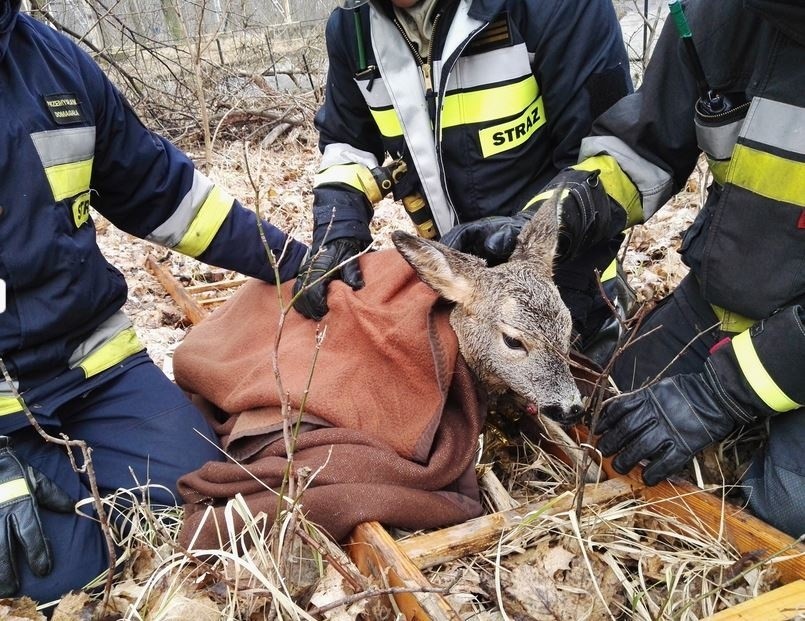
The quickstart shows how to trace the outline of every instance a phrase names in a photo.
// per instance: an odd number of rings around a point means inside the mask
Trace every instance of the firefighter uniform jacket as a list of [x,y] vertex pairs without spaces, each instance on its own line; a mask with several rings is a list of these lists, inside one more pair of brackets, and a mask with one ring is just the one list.
[[611,0],[443,0],[436,15],[429,50],[417,50],[396,22],[390,3],[376,0],[353,11],[335,9],[325,30],[330,63],[325,102],[316,117],[323,157],[314,184],[316,226],[334,218],[328,238],[356,237],[369,241],[370,200],[361,178],[387,156],[405,158],[409,172],[394,189],[397,200],[413,193],[425,193],[438,232],[443,234],[456,224],[492,215],[506,215],[519,211],[558,170],[577,162],[579,141],[589,132],[593,118],[631,89],[628,61]]
[[[758,397],[758,409],[772,413],[800,409],[805,402],[802,370],[805,366],[805,331],[802,324],[805,295],[805,54],[805,6],[771,0],[724,0],[716,10],[705,0],[691,0],[684,6],[709,86],[729,102],[729,109],[717,113],[697,103],[699,94],[691,62],[670,19],[659,40],[640,90],[620,101],[597,120],[591,136],[582,141],[579,169],[598,170],[608,195],[624,209],[631,224],[650,217],[685,184],[701,153],[706,155],[714,180],[703,208],[684,236],[680,254],[697,280],[703,297],[712,305],[724,331],[736,334],[731,343],[745,382]],[[775,315],[775,321],[761,321]]]
[[[25,402],[35,414],[47,418],[45,402],[57,392],[63,395],[74,389],[86,390],[102,375],[117,372],[125,361],[144,349],[120,309],[128,297],[124,277],[105,260],[97,246],[90,205],[124,231],[205,261],[271,281],[275,280],[258,233],[255,216],[198,171],[184,153],[146,129],[95,63],[65,37],[25,15],[18,15],[19,0],[0,3],[0,275],[6,286],[6,310],[0,314],[0,354]],[[10,386],[0,376],[0,435],[27,424]],[[291,240],[280,266],[280,279],[293,277],[306,250],[302,244]],[[264,222],[268,243],[278,257],[287,238],[281,231]]]

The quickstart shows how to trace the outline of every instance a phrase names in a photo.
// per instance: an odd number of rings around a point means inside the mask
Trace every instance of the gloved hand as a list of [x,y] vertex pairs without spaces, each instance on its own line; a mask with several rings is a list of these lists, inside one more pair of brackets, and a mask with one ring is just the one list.
[[364,285],[361,272],[357,260],[353,260],[336,271],[334,268],[351,257],[355,257],[369,246],[368,242],[352,238],[340,238],[326,243],[322,246],[313,245],[309,257],[300,268],[299,275],[292,290],[295,296],[294,308],[308,319],[321,320],[329,310],[326,302],[327,290],[330,282],[338,277],[354,290],[360,290]]
[[797,305],[782,309],[743,332],[714,346],[701,373],[673,376],[612,401],[606,408],[594,432],[602,435],[597,446],[606,457],[619,452],[612,465],[618,472],[627,473],[643,458],[649,462],[643,473],[643,480],[651,486],[681,469],[697,452],[727,436],[736,426],[749,424],[760,418],[805,407],[805,387],[801,376],[802,362],[805,358],[805,308]]
[[751,422],[752,417],[743,410],[740,414],[723,400],[724,391],[711,365],[706,365],[705,372],[672,376],[612,401],[606,408],[594,431],[602,434],[597,446],[605,456],[618,455],[613,461],[614,470],[624,475],[643,459],[649,460],[642,476],[647,485],[654,485],[680,470],[701,450],[723,439],[739,425]]
[[0,436],[0,598],[14,595],[19,587],[14,551],[20,547],[24,550],[29,567],[37,576],[46,576],[52,569],[52,561],[49,548],[42,528],[38,509],[42,508],[63,513],[73,512],[75,503],[66,493],[42,473],[20,460],[11,449],[8,436]]
[[592,246],[621,232],[626,222],[626,215],[622,209],[614,208],[598,178],[598,173],[572,169],[567,169],[557,175],[551,183],[521,211],[509,217],[490,217],[459,225],[450,230],[440,241],[460,251],[471,253],[486,259],[490,265],[499,264],[508,259],[515,247],[517,238],[523,227],[544,204],[551,200],[559,200],[560,233],[557,252],[559,261],[575,257],[581,249]]

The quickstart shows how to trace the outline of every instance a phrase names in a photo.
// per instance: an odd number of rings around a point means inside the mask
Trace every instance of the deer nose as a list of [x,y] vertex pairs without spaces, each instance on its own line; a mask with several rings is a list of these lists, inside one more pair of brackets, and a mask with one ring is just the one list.
[[581,418],[583,411],[581,404],[574,404],[567,409],[559,405],[550,405],[540,406],[539,413],[565,425],[573,424]]

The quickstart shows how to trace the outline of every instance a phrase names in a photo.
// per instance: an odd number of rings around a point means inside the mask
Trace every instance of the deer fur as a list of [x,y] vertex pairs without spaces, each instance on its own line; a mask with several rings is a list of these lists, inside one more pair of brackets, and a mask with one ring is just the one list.
[[545,204],[518,235],[516,248],[508,262],[490,268],[480,258],[457,251],[437,242],[426,240],[397,230],[391,235],[395,246],[423,281],[454,305],[450,314],[450,322],[457,336],[460,351],[482,386],[491,394],[510,392],[528,404],[527,409],[533,414],[540,413],[562,424],[575,423],[582,414],[581,397],[568,365],[571,333],[571,316],[551,278],[558,237],[557,205]]

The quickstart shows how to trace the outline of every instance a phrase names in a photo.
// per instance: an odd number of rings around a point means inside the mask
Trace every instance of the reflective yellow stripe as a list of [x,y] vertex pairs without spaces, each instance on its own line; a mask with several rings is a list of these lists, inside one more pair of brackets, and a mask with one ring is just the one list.
[[757,150],[742,144],[737,144],[733,154],[727,181],[731,183],[767,198],[805,207],[805,163],[793,161],[773,154]]
[[[533,76],[528,76],[524,79],[515,83],[468,92],[449,94],[445,97],[441,113],[441,126],[444,128],[461,125],[487,122],[506,118],[522,113],[528,107],[535,104],[539,93],[537,82]],[[541,116],[544,120],[544,109]]]
[[[545,191],[535,196],[526,203],[524,210],[537,203],[538,202],[550,199],[557,190],[557,188]],[[568,190],[564,190],[562,198],[570,192]]]
[[381,110],[369,109],[379,130],[383,136],[391,138],[398,137],[403,135],[403,130],[396,112],[393,108]]
[[30,494],[26,481],[22,478],[19,478],[0,484],[0,503],[8,502],[25,496],[29,496]]
[[613,157],[608,155],[597,155],[586,159],[582,162],[573,166],[574,169],[587,171],[600,170],[600,178],[608,195],[622,207],[627,215],[627,227],[642,222],[644,218],[641,202],[641,197],[637,188],[623,171]]
[[3,416],[23,411],[23,407],[18,399],[13,396],[2,396],[0,399],[0,416]]
[[314,177],[314,187],[319,187],[325,185],[334,183],[347,185],[355,189],[364,194],[371,203],[376,203],[382,198],[377,183],[369,170],[363,164],[347,164],[332,166],[318,173]]
[[714,181],[720,185],[723,186],[726,181],[730,160],[715,160],[711,158],[707,158],[708,165],[713,177]]
[[613,259],[613,260],[601,275],[600,279],[602,283],[612,279],[617,276],[618,268],[618,264],[617,259]]
[[478,131],[482,152],[485,158],[516,147],[527,141],[538,128],[545,124],[546,120],[543,100],[540,96],[518,117],[511,121]]
[[734,351],[742,373],[756,394],[768,407],[777,412],[786,412],[803,407],[788,397],[773,380],[764,367],[757,354],[748,331],[744,331],[732,339]]
[[134,329],[130,328],[120,332],[89,355],[79,365],[84,371],[86,377],[88,378],[104,371],[121,362],[131,355],[143,350],[144,347],[137,337]]
[[714,312],[720,322],[720,329],[725,332],[742,332],[749,329],[757,321],[738,314],[715,305],[711,305]]
[[62,164],[45,168],[45,172],[52,190],[55,200],[59,201],[89,190],[93,162],[93,158],[82,161]]
[[232,208],[234,200],[228,193],[218,187],[214,186],[180,241],[175,247],[176,250],[192,257],[197,257],[205,251],[220,228]]

